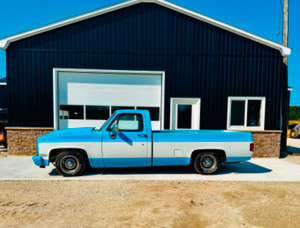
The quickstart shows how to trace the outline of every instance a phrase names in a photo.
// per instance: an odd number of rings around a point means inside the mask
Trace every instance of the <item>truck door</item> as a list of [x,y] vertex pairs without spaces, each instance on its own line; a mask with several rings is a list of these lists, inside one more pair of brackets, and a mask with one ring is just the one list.
[[115,118],[103,133],[103,141],[102,145],[103,157],[105,167],[140,167],[151,166],[151,152],[149,153],[148,148],[148,144],[151,139],[147,134],[146,125],[142,114],[136,113],[123,113],[116,116]]

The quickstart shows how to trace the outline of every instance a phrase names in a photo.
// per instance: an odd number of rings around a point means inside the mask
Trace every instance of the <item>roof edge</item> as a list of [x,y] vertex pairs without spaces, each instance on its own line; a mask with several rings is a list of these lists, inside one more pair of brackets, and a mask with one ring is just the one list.
[[246,31],[224,23],[203,15],[164,0],[130,0],[124,2],[83,14],[44,26],[11,36],[5,38],[0,40],[0,48],[5,50],[9,47],[10,43],[36,35],[45,32],[65,26],[94,17],[102,15],[113,11],[131,6],[140,3],[155,3],[178,12],[202,21],[228,31],[252,40],[275,49],[279,50],[282,56],[285,57],[289,56],[291,53],[291,48],[287,47],[272,41],[258,36]]

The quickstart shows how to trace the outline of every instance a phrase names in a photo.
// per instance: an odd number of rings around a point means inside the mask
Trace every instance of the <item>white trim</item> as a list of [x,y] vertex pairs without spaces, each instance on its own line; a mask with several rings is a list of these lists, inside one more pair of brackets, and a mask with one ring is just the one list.
[[293,88],[292,87],[288,87],[288,91],[293,91]]
[[5,86],[8,84],[5,82],[0,82],[0,86],[4,85]]
[[[177,98],[171,98],[170,101],[170,129],[172,130],[176,130],[178,129],[177,124],[177,115],[178,105],[183,104],[193,105],[192,106],[191,121],[192,121],[191,125],[193,130],[199,130],[200,128],[200,123],[201,103],[201,98],[181,98],[175,97]],[[175,121],[175,122],[173,121],[174,119]]]
[[8,37],[0,40],[0,48],[5,50],[9,47],[10,43],[52,30],[81,21],[104,14],[134,5],[140,3],[155,3],[162,6],[186,15],[205,22],[220,28],[231,32],[255,41],[280,51],[281,55],[285,57],[291,55],[291,49],[287,47],[266,39],[235,27],[216,20],[195,12],[163,0],[131,0],[124,2],[111,6],[91,12],[87,13],[67,19],[25,32]]
[[[58,129],[59,118],[58,105],[58,96],[57,92],[58,84],[58,78],[59,72],[66,72],[87,73],[96,73],[117,74],[136,74],[141,75],[139,74],[148,75],[161,75],[162,80],[161,85],[161,97],[160,118],[160,128],[164,130],[164,110],[165,88],[165,72],[163,71],[141,71],[135,70],[137,71],[121,70],[112,70],[90,69],[86,69],[66,68],[53,68],[53,110],[54,126],[53,124],[54,130]],[[110,107],[110,111],[111,113],[111,109]]]
[[[264,130],[265,124],[265,114],[266,102],[266,98],[264,97],[247,97],[231,96],[229,97],[228,98],[227,118],[227,130]],[[261,123],[260,126],[256,126],[248,127],[247,124],[247,119],[248,101],[250,100],[261,100],[260,119]],[[230,125],[231,119],[231,102],[233,101],[245,101],[245,106],[244,121],[244,125],[242,126],[238,126]]]

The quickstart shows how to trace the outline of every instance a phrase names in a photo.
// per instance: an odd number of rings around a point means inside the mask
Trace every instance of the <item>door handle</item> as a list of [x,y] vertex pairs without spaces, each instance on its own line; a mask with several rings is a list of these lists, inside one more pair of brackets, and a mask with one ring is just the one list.
[[147,135],[145,134],[140,134],[137,136],[142,137],[148,138],[147,137]]

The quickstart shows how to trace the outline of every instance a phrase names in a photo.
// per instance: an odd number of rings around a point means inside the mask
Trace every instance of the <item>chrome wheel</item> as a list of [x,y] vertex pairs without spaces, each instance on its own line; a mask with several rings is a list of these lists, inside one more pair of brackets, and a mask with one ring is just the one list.
[[57,170],[59,174],[66,176],[74,176],[82,174],[84,171],[86,166],[86,162],[85,160],[80,153],[74,152],[61,152],[57,157],[55,161],[56,169]]
[[221,164],[220,159],[218,155],[218,153],[210,152],[203,152],[198,154],[194,157],[193,164],[194,168],[198,173],[203,174],[213,174],[219,171]]
[[63,172],[67,174],[71,174],[75,172],[80,168],[80,164],[79,160],[76,156],[68,154],[62,158],[60,162],[60,166]]
[[209,157],[205,157],[204,159],[203,157],[202,164],[203,166],[207,168],[211,167],[213,163],[213,160]]
[[76,162],[75,159],[71,158],[70,158],[66,159],[66,160],[64,164],[67,169],[72,169],[76,166]]

